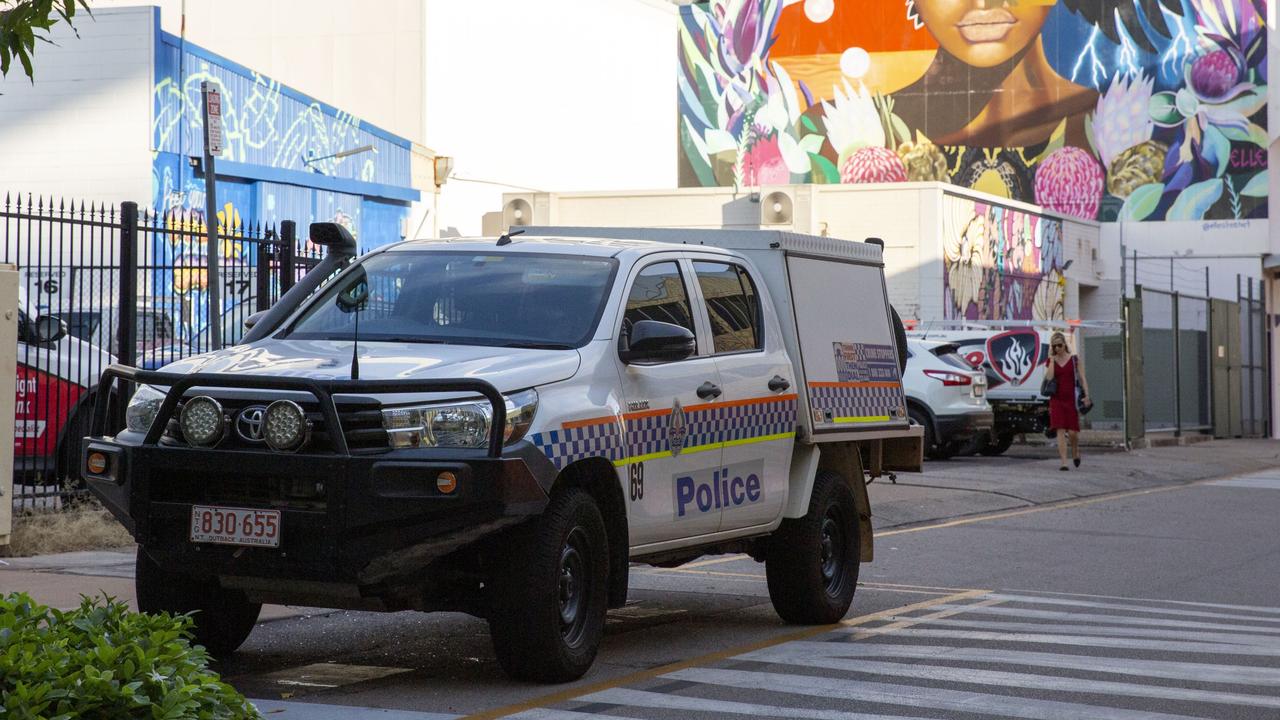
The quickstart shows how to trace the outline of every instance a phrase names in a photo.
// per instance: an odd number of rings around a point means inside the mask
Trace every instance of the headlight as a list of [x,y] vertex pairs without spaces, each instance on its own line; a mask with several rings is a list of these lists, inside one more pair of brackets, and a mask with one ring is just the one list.
[[184,437],[190,445],[198,447],[211,447],[221,440],[224,434],[226,422],[221,405],[215,400],[207,396],[199,396],[186,401],[181,411],[179,423]]
[[297,450],[306,442],[310,430],[304,410],[295,402],[288,400],[277,400],[268,405],[263,413],[262,422],[264,440],[274,451],[291,452]]
[[139,385],[126,408],[126,426],[128,430],[145,433],[149,430],[167,394],[147,385]]
[[[432,447],[481,448],[487,446],[492,417],[492,408],[486,400],[468,402],[383,409],[382,414],[384,428],[387,432],[391,448]],[[532,423],[538,401],[536,390],[530,389],[505,397],[506,419],[504,442],[513,442],[523,437]]]

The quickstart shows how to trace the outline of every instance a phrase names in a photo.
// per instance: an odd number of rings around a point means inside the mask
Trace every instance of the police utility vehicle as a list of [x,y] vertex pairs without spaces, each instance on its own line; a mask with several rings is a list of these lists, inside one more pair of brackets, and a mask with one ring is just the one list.
[[920,432],[908,426],[898,347],[885,292],[881,248],[875,244],[764,231],[667,231],[577,228],[485,239],[403,242],[353,260],[354,241],[339,225],[315,224],[311,240],[328,246],[328,257],[254,323],[240,345],[174,362],[158,372],[112,365],[102,382],[136,387],[124,413],[100,403],[81,455],[89,485],[138,541],[137,602],[144,611],[194,612],[196,639],[217,655],[232,652],[247,638],[265,602],[372,610],[461,610],[487,619],[499,663],[512,676],[551,682],[577,679],[592,665],[609,609],[625,604],[631,561],[672,567],[709,553],[744,552],[765,563],[770,596],[780,616],[792,623],[831,623],[844,616],[854,595],[860,562],[872,560],[872,538],[865,474],[920,467]]

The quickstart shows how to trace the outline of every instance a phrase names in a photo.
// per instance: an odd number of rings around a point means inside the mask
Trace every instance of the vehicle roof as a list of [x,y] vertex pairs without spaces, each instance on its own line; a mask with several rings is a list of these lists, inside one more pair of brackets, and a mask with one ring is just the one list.
[[909,345],[917,345],[925,349],[931,350],[940,346],[949,345],[954,345],[954,341],[943,339],[928,339],[912,337],[908,337],[907,341]]
[[409,240],[387,247],[387,251],[450,251],[495,253],[541,253],[614,257],[629,253],[642,254],[663,251],[697,251],[717,254],[734,255],[729,251],[714,247],[642,240],[577,237],[537,236],[517,235],[511,237],[511,243],[501,246],[497,245],[498,238],[479,237]]

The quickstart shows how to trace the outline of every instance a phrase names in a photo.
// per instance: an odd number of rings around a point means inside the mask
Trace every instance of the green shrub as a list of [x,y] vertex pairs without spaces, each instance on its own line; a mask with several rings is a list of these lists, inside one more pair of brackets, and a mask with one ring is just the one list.
[[22,592],[0,597],[0,720],[116,720],[130,718],[156,720],[261,718],[245,698],[207,668],[208,656],[202,647],[190,645],[191,617],[135,613],[112,598],[83,598],[79,609],[63,612],[39,604]]

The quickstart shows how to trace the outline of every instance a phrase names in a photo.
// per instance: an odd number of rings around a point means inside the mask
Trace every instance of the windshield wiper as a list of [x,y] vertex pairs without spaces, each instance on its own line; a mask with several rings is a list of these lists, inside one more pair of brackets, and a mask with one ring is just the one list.
[[513,348],[536,349],[561,350],[567,350],[574,349],[573,346],[562,343],[544,342],[528,341],[515,341],[517,342],[503,343],[499,347]]

